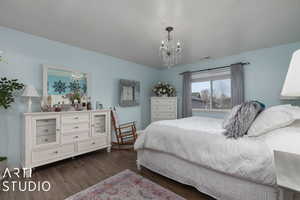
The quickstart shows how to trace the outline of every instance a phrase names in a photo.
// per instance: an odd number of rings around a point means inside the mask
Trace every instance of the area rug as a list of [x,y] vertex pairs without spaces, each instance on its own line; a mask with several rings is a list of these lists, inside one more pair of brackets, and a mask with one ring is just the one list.
[[170,191],[147,179],[129,170],[126,170],[109,178],[91,187],[68,198],[65,200],[185,200],[185,199]]

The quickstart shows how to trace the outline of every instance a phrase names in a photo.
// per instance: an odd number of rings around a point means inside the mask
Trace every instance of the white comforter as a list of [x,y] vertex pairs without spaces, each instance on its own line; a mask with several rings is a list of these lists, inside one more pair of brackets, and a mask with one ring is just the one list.
[[[221,126],[223,120],[203,117],[193,117],[177,120],[161,121],[153,123],[147,127],[142,135],[140,135],[135,144],[135,150],[143,149],[143,148],[160,151],[171,154],[186,160],[214,170],[260,183],[270,185],[274,185],[276,181],[272,149],[283,143],[284,135],[288,131],[278,131],[272,134],[266,136],[253,138],[245,137],[238,139],[228,139],[222,134],[224,131]],[[291,132],[289,141],[293,142],[295,134]],[[299,127],[293,131],[295,132],[300,131]]]

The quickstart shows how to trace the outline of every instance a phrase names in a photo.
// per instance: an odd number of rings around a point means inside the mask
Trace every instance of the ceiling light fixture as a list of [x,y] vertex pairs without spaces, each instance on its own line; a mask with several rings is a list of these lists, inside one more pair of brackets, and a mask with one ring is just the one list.
[[182,46],[180,42],[178,41],[175,45],[174,39],[171,35],[171,33],[174,29],[174,28],[169,26],[165,29],[168,33],[167,34],[167,38],[168,39],[162,40],[160,48],[160,55],[162,59],[164,65],[168,67],[169,68],[175,65],[180,61],[182,52]]

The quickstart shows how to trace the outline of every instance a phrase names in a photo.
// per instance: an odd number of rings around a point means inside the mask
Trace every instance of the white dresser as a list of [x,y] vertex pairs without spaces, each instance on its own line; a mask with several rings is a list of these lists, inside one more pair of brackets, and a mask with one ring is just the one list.
[[29,168],[29,169],[60,160],[78,155],[105,148],[110,152],[111,144],[111,123],[110,110],[101,110],[97,111],[64,112],[54,113],[56,112],[51,112],[25,113],[25,130],[23,136],[23,141],[22,162],[23,168]]
[[162,120],[177,119],[177,97],[151,97],[151,120],[152,122]]

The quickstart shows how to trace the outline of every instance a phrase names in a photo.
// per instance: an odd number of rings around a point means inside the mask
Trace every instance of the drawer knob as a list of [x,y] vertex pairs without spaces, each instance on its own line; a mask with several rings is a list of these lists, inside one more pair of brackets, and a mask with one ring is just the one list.
[[76,126],[75,125],[74,129],[78,129],[80,127]]
[[76,139],[80,137],[78,136],[73,137]]
[[45,142],[48,142],[48,139],[46,137]]
[[47,129],[43,130],[46,132],[49,132],[49,130]]
[[60,129],[56,129],[56,131],[60,131]]
[[79,117],[74,117],[74,119],[79,119]]
[[54,151],[55,154],[58,154],[58,151]]
[[92,145],[95,145],[95,142],[93,142]]

